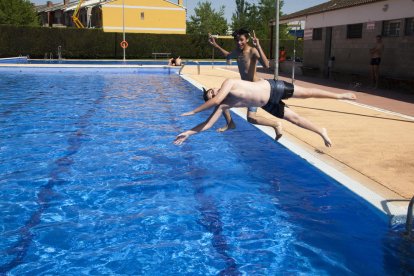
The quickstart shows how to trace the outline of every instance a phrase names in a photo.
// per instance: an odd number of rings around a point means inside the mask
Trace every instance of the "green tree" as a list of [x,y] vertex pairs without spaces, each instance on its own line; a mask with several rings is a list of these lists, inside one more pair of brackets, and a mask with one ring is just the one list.
[[[260,21],[262,22],[261,29],[263,38],[270,38],[270,28],[268,25],[270,21],[271,20],[275,18],[275,0],[260,0],[258,4],[259,8],[259,13]],[[288,38],[288,34],[287,27],[284,23],[279,26],[279,35],[280,39],[286,39]],[[280,0],[279,8],[280,8],[279,12],[279,16],[283,15],[281,11],[284,4],[284,0]]]
[[224,15],[224,6],[221,6],[219,10],[217,11],[211,7],[211,2],[207,1],[202,2],[198,2],[197,7],[194,9],[195,15],[192,15],[187,23],[187,32],[190,34],[200,34],[202,35],[210,33],[219,34],[225,34],[227,30],[227,22]]
[[231,26],[233,30],[235,30],[239,29],[248,25],[248,21],[249,15],[250,4],[244,0],[236,0],[236,10],[234,14],[233,12]]
[[[254,30],[258,38],[265,39],[269,39],[271,30],[269,26],[269,21],[275,18],[275,0],[259,0],[257,5],[249,3],[243,0],[236,0],[236,13],[233,14],[232,21],[231,25],[234,30],[243,27],[245,27],[252,31]],[[280,25],[280,39],[284,39],[287,38],[287,29],[285,25]],[[283,6],[284,2],[285,1],[281,0],[280,3],[280,11]]]
[[27,0],[0,0],[0,24],[19,25],[37,26],[40,25],[36,12],[33,5]]

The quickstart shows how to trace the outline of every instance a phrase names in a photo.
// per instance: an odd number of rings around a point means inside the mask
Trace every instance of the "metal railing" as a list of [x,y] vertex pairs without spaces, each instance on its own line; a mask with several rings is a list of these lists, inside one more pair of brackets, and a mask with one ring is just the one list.
[[62,46],[58,46],[58,60],[61,60],[62,58],[62,51],[61,53]]
[[[199,76],[200,74],[200,65],[198,61],[189,60],[191,61],[186,61],[189,62],[193,62],[197,64],[197,70]],[[183,62],[181,67],[179,71],[179,75],[181,75],[181,73],[186,64],[186,62],[185,63]]]
[[413,215],[414,199],[414,195],[410,202],[408,208],[407,212],[406,227],[406,231],[405,235],[406,235],[410,238],[414,237],[413,234]]

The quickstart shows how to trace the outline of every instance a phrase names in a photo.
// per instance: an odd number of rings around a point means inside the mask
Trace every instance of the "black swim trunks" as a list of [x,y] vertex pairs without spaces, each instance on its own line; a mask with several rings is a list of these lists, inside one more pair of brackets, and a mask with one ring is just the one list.
[[271,87],[270,96],[268,103],[262,107],[266,111],[275,116],[279,118],[284,118],[284,113],[285,103],[281,99],[287,99],[293,96],[294,90],[294,86],[290,83],[283,81],[270,79],[266,81],[268,81]]
[[380,65],[381,61],[381,58],[379,57],[377,58],[372,58],[370,64],[373,65]]

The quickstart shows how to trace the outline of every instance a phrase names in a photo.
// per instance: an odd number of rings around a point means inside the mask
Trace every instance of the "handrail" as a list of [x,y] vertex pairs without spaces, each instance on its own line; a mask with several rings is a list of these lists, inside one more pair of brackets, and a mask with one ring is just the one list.
[[198,61],[194,61],[197,65],[197,70],[199,76],[200,74],[200,65]]
[[408,208],[407,212],[406,227],[406,235],[411,238],[413,234],[412,229],[413,231],[413,215],[414,199],[414,195],[410,202]]
[[185,67],[185,63],[183,62],[180,69],[179,70],[179,75],[181,75],[181,73],[184,67]]
[[61,52],[62,46],[59,45],[58,48],[58,60],[61,60],[62,59],[62,55]]
[[[198,75],[200,75],[200,65],[198,61],[195,61],[191,60],[187,62],[193,62],[197,64],[197,67]],[[183,62],[181,67],[179,71],[179,75],[181,75],[181,73],[184,67],[185,67],[185,63]]]

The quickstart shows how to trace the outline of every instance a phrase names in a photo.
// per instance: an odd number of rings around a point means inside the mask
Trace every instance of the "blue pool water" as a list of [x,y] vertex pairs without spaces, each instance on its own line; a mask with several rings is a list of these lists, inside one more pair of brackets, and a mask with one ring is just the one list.
[[408,275],[414,272],[414,245],[401,237],[402,225],[390,226],[386,216],[305,161],[234,115],[238,129],[220,134],[212,130],[193,137],[181,147],[173,146],[172,141],[178,133],[205,119],[209,114],[203,113],[193,117],[178,117],[202,102],[200,92],[176,74],[146,73],[138,74],[66,72],[11,72],[0,74],[0,239],[0,274],[21,275],[219,275]]

